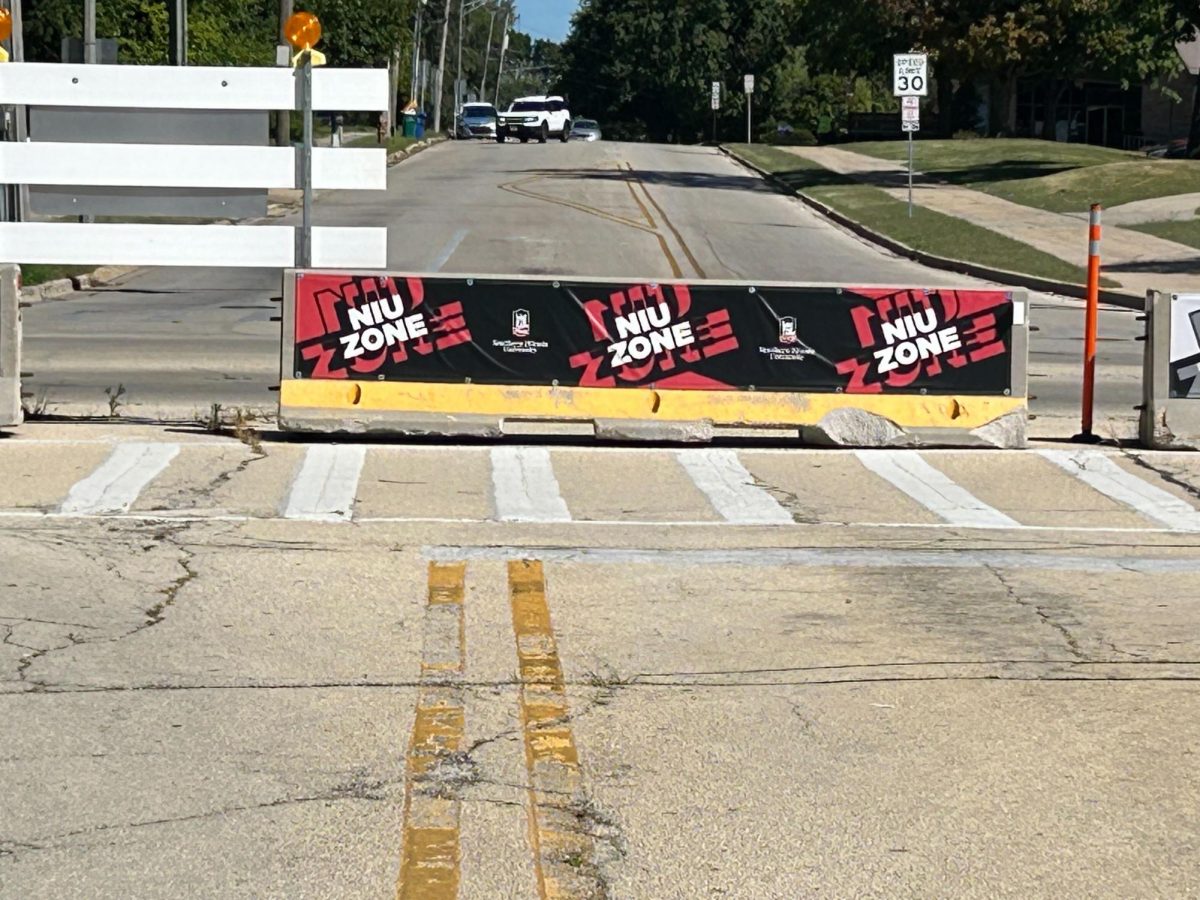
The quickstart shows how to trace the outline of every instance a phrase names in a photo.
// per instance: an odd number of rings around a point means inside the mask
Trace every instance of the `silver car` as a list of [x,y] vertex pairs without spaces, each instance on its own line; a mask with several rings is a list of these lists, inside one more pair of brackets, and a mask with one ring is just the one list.
[[485,103],[465,103],[459,117],[458,136],[465,138],[496,138],[497,112],[493,105]]
[[578,119],[573,122],[569,136],[570,140],[596,141],[601,140],[602,136],[601,130],[598,124],[595,120],[585,119]]

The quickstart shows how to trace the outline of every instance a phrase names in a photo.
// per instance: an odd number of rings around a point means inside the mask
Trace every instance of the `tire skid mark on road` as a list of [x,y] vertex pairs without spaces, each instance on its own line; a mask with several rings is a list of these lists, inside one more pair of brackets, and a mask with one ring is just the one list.
[[575,201],[531,190],[524,186],[547,177],[539,173],[511,182],[500,184],[499,188],[504,191],[528,198],[562,206],[607,220],[611,222],[640,230],[649,233],[656,233],[654,229],[641,222],[621,216]]
[[539,897],[544,899],[605,897],[608,892],[597,867],[595,841],[585,822],[588,803],[571,722],[564,678],[547,601],[543,565],[539,560],[519,559],[508,561],[511,612],[519,666],[520,707],[528,780],[527,816]]
[[462,685],[466,652],[464,607],[466,563],[430,563],[428,569],[428,594],[423,623],[423,643],[418,700],[407,755],[402,851],[397,893],[398,900],[453,900],[458,894],[461,855],[460,840],[461,799],[440,772],[443,766],[454,761],[462,749],[465,730],[465,711]]
[[663,222],[672,233],[698,278],[704,279],[708,277],[705,271],[701,266],[679,231],[667,215],[665,211],[649,191],[647,186],[638,176],[636,171],[631,163],[625,162],[626,169],[630,172],[647,199],[659,214]]

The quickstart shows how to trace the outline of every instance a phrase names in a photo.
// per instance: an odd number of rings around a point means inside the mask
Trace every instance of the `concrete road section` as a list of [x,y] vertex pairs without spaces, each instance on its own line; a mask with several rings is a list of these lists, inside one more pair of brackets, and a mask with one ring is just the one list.
[[[438,146],[390,170],[388,192],[328,192],[316,204],[316,222],[329,225],[386,225],[389,229],[389,266],[423,272],[784,280],[815,282],[962,285],[970,280],[893,257],[833,226],[793,198],[780,195],[713,149],[599,142],[546,145],[463,143]],[[30,405],[47,414],[109,414],[179,420],[204,417],[216,402],[227,409],[268,410],[276,400],[269,390],[278,377],[276,308],[270,299],[279,294],[279,275],[269,271],[167,270],[137,272],[112,287],[26,310],[26,368],[32,371]],[[1031,372],[1035,385],[1033,434],[1062,437],[1076,431],[1083,311],[1072,301],[1037,296],[1034,303]],[[1133,341],[1142,328],[1131,313],[1117,309],[1102,314],[1098,424],[1122,438],[1135,435],[1141,345]]]
[[1194,850],[1200,827],[1200,697],[1194,687],[1200,660],[1200,463],[1190,455],[1047,448],[1046,452],[782,452],[725,448],[588,450],[547,445],[435,447],[238,441],[175,428],[38,425],[0,443],[0,807],[0,896],[17,898],[336,897],[792,898],[797,897],[1185,897],[1200,893]]

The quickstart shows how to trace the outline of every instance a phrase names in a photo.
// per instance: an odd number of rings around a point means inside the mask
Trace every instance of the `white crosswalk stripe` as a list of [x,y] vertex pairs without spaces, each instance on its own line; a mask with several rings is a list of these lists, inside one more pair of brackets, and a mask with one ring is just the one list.
[[1200,531],[1200,512],[1176,496],[1128,472],[1103,453],[1094,450],[1062,451],[1042,450],[1040,454],[1094,489],[1116,501],[1124,504],[1150,519],[1173,529],[1183,531]]
[[736,452],[729,449],[690,449],[677,452],[676,458],[696,486],[706,495],[713,507],[726,521],[741,524],[795,524],[792,516],[766,491],[755,484],[753,477],[742,464]]
[[496,518],[502,521],[521,522],[570,522],[572,517],[561,495],[548,450],[541,447],[523,447],[499,446],[491,450],[492,477]]
[[316,445],[309,448],[294,480],[283,510],[284,518],[332,522],[347,522],[351,520],[360,477],[366,455],[366,448],[358,446],[334,445]]
[[99,514],[125,512],[129,510],[144,488],[167,467],[179,452],[179,444],[131,442],[117,445],[107,459],[93,472],[71,488],[59,511],[65,514]]
[[927,462],[916,450],[864,450],[856,452],[856,456],[864,466],[890,483],[939,517],[952,524],[971,527],[1020,527],[1020,523],[977,498]]

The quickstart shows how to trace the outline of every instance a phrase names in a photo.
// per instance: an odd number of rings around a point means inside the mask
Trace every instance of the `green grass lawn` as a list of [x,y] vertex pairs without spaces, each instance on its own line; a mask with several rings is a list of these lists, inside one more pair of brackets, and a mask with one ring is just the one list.
[[1200,249],[1200,218],[1186,221],[1169,221],[1148,223],[1123,227],[1139,231]]
[[[965,141],[945,140],[918,141],[915,145],[915,169],[944,182],[970,187],[1019,204],[1056,212],[1085,212],[1093,202],[1109,207],[1140,200],[1200,191],[1200,161],[1149,159],[1139,154],[1086,145],[1024,139],[982,139]],[[847,144],[845,149],[882,159],[901,161],[907,160],[907,143],[901,140]]]
[[1139,200],[1200,192],[1200,161],[1186,160],[1154,160],[1142,158],[1134,160],[1075,169],[1033,179],[1000,181],[974,186],[993,195],[1025,205],[1057,212],[1084,212],[1095,202],[1111,207]]
[[30,264],[32,265],[20,265],[22,284],[26,286],[33,286],[59,279],[85,274],[94,270],[96,266],[74,266]]
[[885,236],[918,250],[939,256],[1054,280],[1083,284],[1086,278],[1085,270],[1013,239],[963,220],[919,207],[910,220],[907,214],[907,203],[893,198],[880,188],[858,182],[823,168],[817,163],[768,145],[726,145],[734,153],[773,175],[794,190],[826,204],[846,216]]
[[[1043,177],[1057,172],[1145,158],[1135,154],[1082,144],[1071,144],[1029,139],[979,139],[975,140],[924,140],[915,142],[915,166],[917,170],[951,183],[978,187],[991,182]],[[844,145],[843,149],[878,158],[901,162],[907,162],[907,141],[857,142]]]

